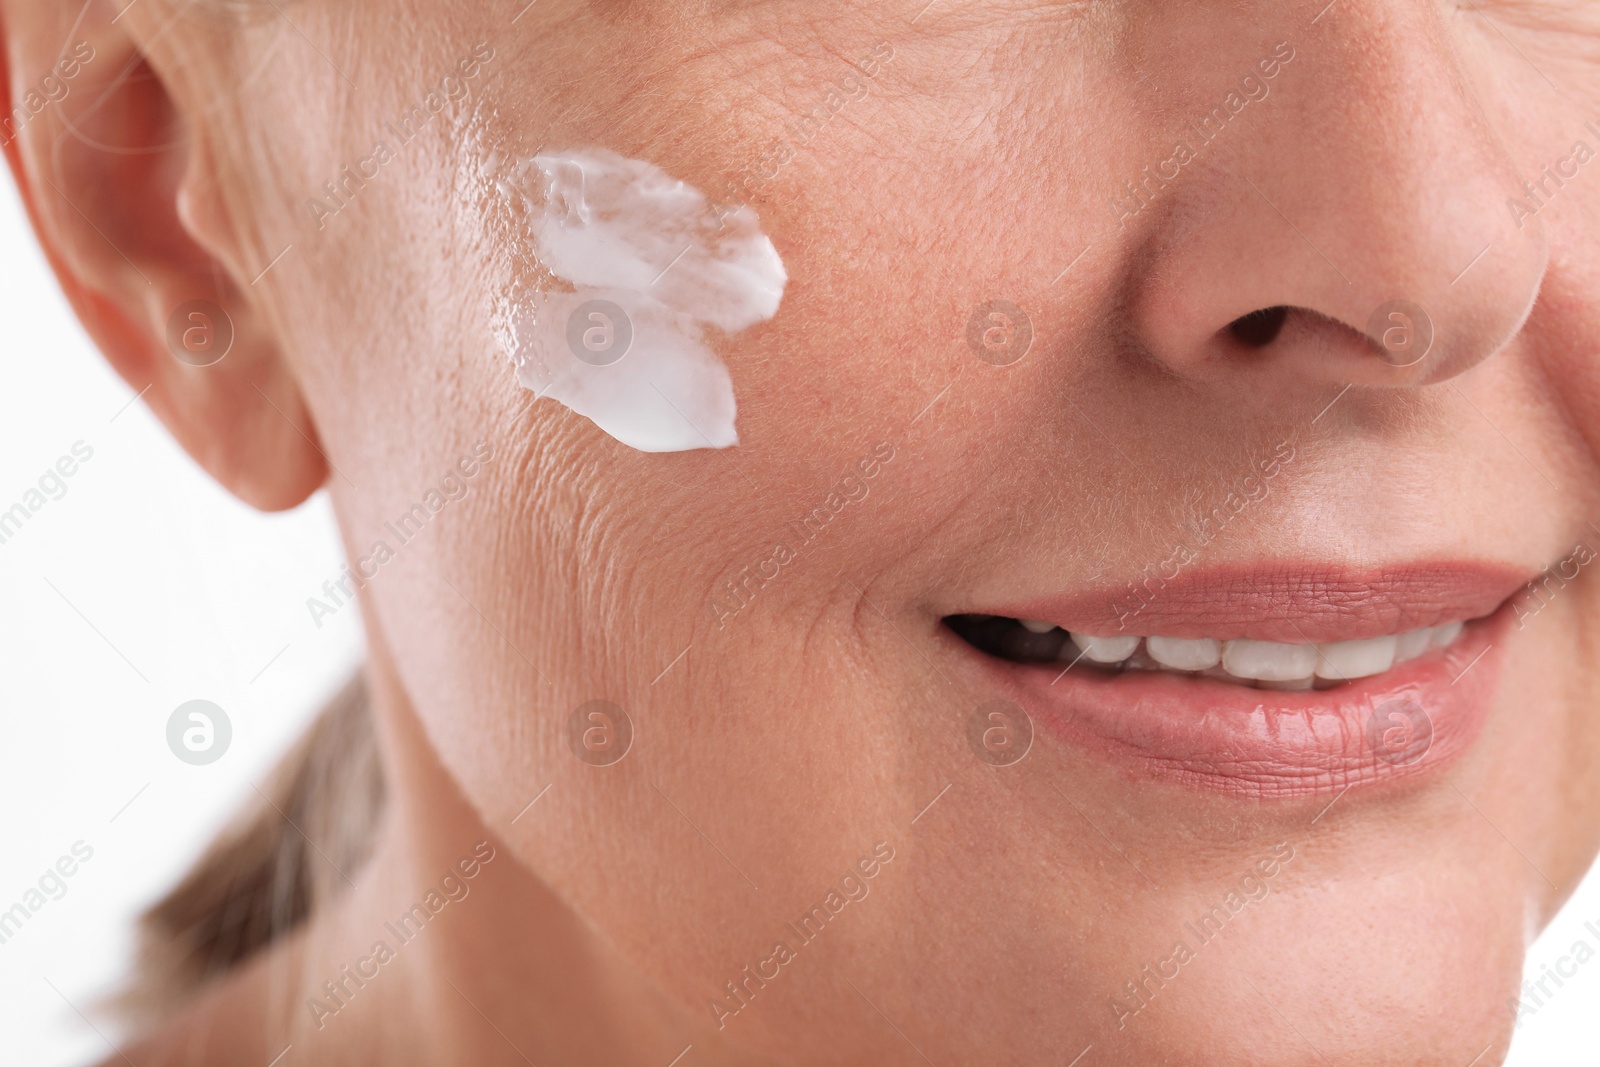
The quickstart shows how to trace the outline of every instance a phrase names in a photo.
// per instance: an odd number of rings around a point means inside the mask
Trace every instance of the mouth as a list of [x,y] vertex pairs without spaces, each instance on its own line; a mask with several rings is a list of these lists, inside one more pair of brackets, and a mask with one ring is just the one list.
[[1435,650],[1451,649],[1464,634],[1467,620],[1455,620],[1398,634],[1323,643],[1291,643],[1241,638],[1116,635],[1092,635],[1067,631],[1048,621],[1014,619],[1001,616],[961,615],[947,619],[950,629],[982,653],[1018,663],[1064,663],[1067,670],[1082,664],[1085,670],[1111,674],[1127,671],[1157,671],[1185,677],[1203,677],[1241,686],[1280,691],[1325,690],[1383,673]]
[[1255,800],[1335,794],[1354,786],[1437,772],[1472,744],[1487,716],[1497,682],[1509,601],[1526,577],[1508,568],[1460,564],[1356,574],[1316,568],[1234,569],[1179,576],[1139,601],[1098,593],[945,616],[946,635],[979,673],[1046,729],[1142,778],[1153,776]]

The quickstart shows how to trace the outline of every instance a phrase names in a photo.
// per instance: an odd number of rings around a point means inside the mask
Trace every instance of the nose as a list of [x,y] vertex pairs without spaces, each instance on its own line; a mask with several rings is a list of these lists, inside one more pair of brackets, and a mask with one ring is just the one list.
[[[1547,242],[1537,217],[1513,209],[1516,172],[1471,89],[1434,5],[1344,0],[1313,25],[1287,21],[1279,4],[1243,4],[1236,24],[1218,29],[1215,49],[1172,41],[1164,53],[1196,56],[1191,84],[1215,86],[1199,99],[1203,119],[1183,126],[1187,160],[1148,168],[1116,209],[1143,251],[1132,282],[1130,310],[1136,335],[1149,354],[1183,376],[1202,379],[1272,370],[1303,383],[1411,387],[1446,381],[1496,353],[1516,335],[1532,308],[1547,263]],[[1262,56],[1280,58],[1270,79]],[[1193,175],[1161,180],[1179,168]],[[1223,106],[1204,111],[1213,96]]]

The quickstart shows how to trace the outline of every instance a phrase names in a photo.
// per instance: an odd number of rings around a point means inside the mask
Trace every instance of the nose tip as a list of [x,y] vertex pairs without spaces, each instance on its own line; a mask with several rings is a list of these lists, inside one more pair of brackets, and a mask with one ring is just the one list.
[[1353,6],[1315,53],[1307,52],[1295,82],[1284,79],[1239,138],[1213,148],[1212,164],[1152,191],[1129,236],[1140,252],[1128,292],[1132,327],[1147,354],[1184,378],[1207,379],[1233,374],[1277,374],[1291,367],[1309,389],[1330,383],[1417,388],[1446,381],[1500,352],[1521,330],[1540,290],[1549,254],[1542,222],[1536,213],[1508,211],[1508,194],[1517,191],[1516,166],[1459,77],[1458,57],[1442,46],[1435,13],[1420,9],[1404,14],[1412,47],[1402,56],[1389,25],[1372,8]]
[[[1479,314],[1463,313],[1452,303],[1445,303],[1446,312],[1458,315],[1457,321],[1436,321],[1426,306],[1407,299],[1387,299],[1371,312],[1363,335],[1376,359],[1358,359],[1345,373],[1349,381],[1365,385],[1427,385],[1445,381],[1477,365],[1501,349],[1520,329],[1533,305],[1531,296],[1520,309],[1508,304],[1495,315]],[[1537,282],[1525,288],[1536,292]]]
[[[1492,207],[1492,182],[1480,179],[1471,209],[1460,203],[1437,218],[1392,218],[1393,205],[1352,204],[1333,219],[1309,217],[1304,228],[1251,212],[1249,186],[1230,204],[1218,195],[1206,222],[1165,239],[1135,293],[1131,311],[1147,353],[1184,377],[1210,379],[1233,372],[1293,371],[1309,384],[1418,387],[1440,383],[1469,370],[1505,347],[1519,332],[1533,309],[1547,265],[1548,247],[1537,219],[1518,227]],[[1474,250],[1461,239],[1472,232],[1480,243]],[[1361,233],[1340,235],[1360,223]]]
[[[1542,227],[1535,227],[1530,233],[1501,235],[1502,246],[1491,242],[1468,267],[1433,295],[1432,305],[1399,298],[1386,300],[1370,315],[1366,329],[1389,373],[1408,374],[1416,385],[1432,385],[1462,374],[1500,351],[1519,334],[1537,302],[1548,263],[1548,248]],[[1481,270],[1483,274],[1474,281],[1472,275]]]
[[1185,326],[1181,314],[1170,301],[1160,324],[1144,319],[1146,349],[1169,368],[1193,379],[1212,379],[1232,371],[1258,375],[1269,367],[1320,385],[1331,383],[1381,387],[1421,387],[1441,383],[1469,370],[1505,347],[1519,332],[1533,309],[1542,280],[1543,258],[1527,258],[1517,270],[1496,280],[1497,296],[1424,293],[1421,300],[1396,296],[1363,304],[1361,297],[1300,304],[1272,303],[1238,315],[1218,330],[1208,325],[1221,316],[1211,315]]
[[1355,309],[1361,305],[1351,298],[1346,315],[1336,318],[1314,308],[1279,304],[1254,310],[1237,317],[1193,351],[1193,366],[1214,366],[1234,354],[1278,355],[1304,375],[1322,382],[1368,386],[1415,387],[1443,383],[1491,357],[1520,332],[1536,301],[1545,265],[1543,256],[1516,256],[1484,284],[1496,292],[1482,295],[1469,288],[1458,293],[1449,291],[1491,251],[1486,247],[1470,265],[1425,302],[1399,297],[1382,300],[1362,319]]

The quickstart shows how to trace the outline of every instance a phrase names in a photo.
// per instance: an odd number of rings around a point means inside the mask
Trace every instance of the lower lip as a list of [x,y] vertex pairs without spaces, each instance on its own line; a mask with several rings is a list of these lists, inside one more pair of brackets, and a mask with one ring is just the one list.
[[1490,617],[1472,622],[1448,648],[1430,651],[1387,672],[1330,689],[1292,692],[1254,689],[1217,680],[1155,671],[1104,672],[1081,663],[1063,672],[1063,665],[1012,663],[967,647],[1033,719],[1058,737],[1130,768],[1140,777],[1165,779],[1241,798],[1264,800],[1334,795],[1352,787],[1400,781],[1438,772],[1472,744],[1487,717],[1500,668],[1500,638],[1509,617],[1503,608]]

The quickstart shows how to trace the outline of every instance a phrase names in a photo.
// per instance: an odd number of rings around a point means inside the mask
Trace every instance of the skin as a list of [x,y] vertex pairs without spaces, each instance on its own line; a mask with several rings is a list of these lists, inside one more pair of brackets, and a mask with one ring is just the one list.
[[[1024,762],[1002,769],[973,758],[963,724],[992,693],[938,621],[975,605],[1123,582],[1169,554],[1194,502],[1222,498],[1278,440],[1298,443],[1270,495],[1205,550],[1217,565],[1291,558],[1368,565],[1463,557],[1538,569],[1568,556],[1599,513],[1600,160],[1518,225],[1506,203],[1600,119],[1600,20],[1583,4],[1528,0],[1481,6],[1375,0],[1300,3],[886,4],[541,0],[538,6],[325,2],[209,12],[145,0],[126,9],[0,0],[11,102],[49,70],[65,40],[91,40],[96,58],[6,148],[44,247],[85,324],[118,370],[206,468],[248,503],[279,510],[326,486],[353,560],[480,441],[493,449],[477,477],[362,590],[375,709],[393,801],[374,857],[333,909],[125,1053],[135,1063],[324,1063],[643,1063],[829,1063],[1016,1062],[1126,1064],[1498,1063],[1508,1046],[1524,948],[1575,885],[1597,850],[1596,588],[1586,572],[1509,636],[1485,736],[1449,768],[1404,787],[1256,803],[1144,780],[1041,733]],[[644,456],[518,386],[492,332],[497,307],[534,267],[493,185],[494,161],[577,144],[609,146],[721,196],[880,41],[893,56],[787,163],[742,188],[791,276],[776,319],[720,344],[739,402],[739,447]],[[305,1002],[481,840],[497,850],[459,901],[320,1028]],[[482,41],[494,49],[471,86],[319,229],[305,202]],[[856,901],[719,1030],[708,1004],[881,841],[894,852]],[[1108,1000],[1281,844],[1294,850],[1250,907],[1121,1028]],[[1282,41],[1294,56],[1149,207],[1120,220],[1106,200],[1170,153],[1173,131],[1220,100]],[[868,489],[739,613],[720,620],[709,603],[882,441],[894,450]],[[1441,354],[1424,375],[1387,367],[1360,335],[1373,308],[1399,296],[1427,309]],[[237,339],[215,367],[181,365],[164,347],[167,315],[197,297],[226,308]],[[964,338],[972,308],[994,298],[1021,305],[1035,330],[1031,351],[1005,368],[977,359]],[[567,720],[596,697],[626,709],[636,740],[621,763],[597,768],[573,758]],[[1281,304],[1297,309],[1271,349],[1245,351],[1224,330],[1240,314]]]

